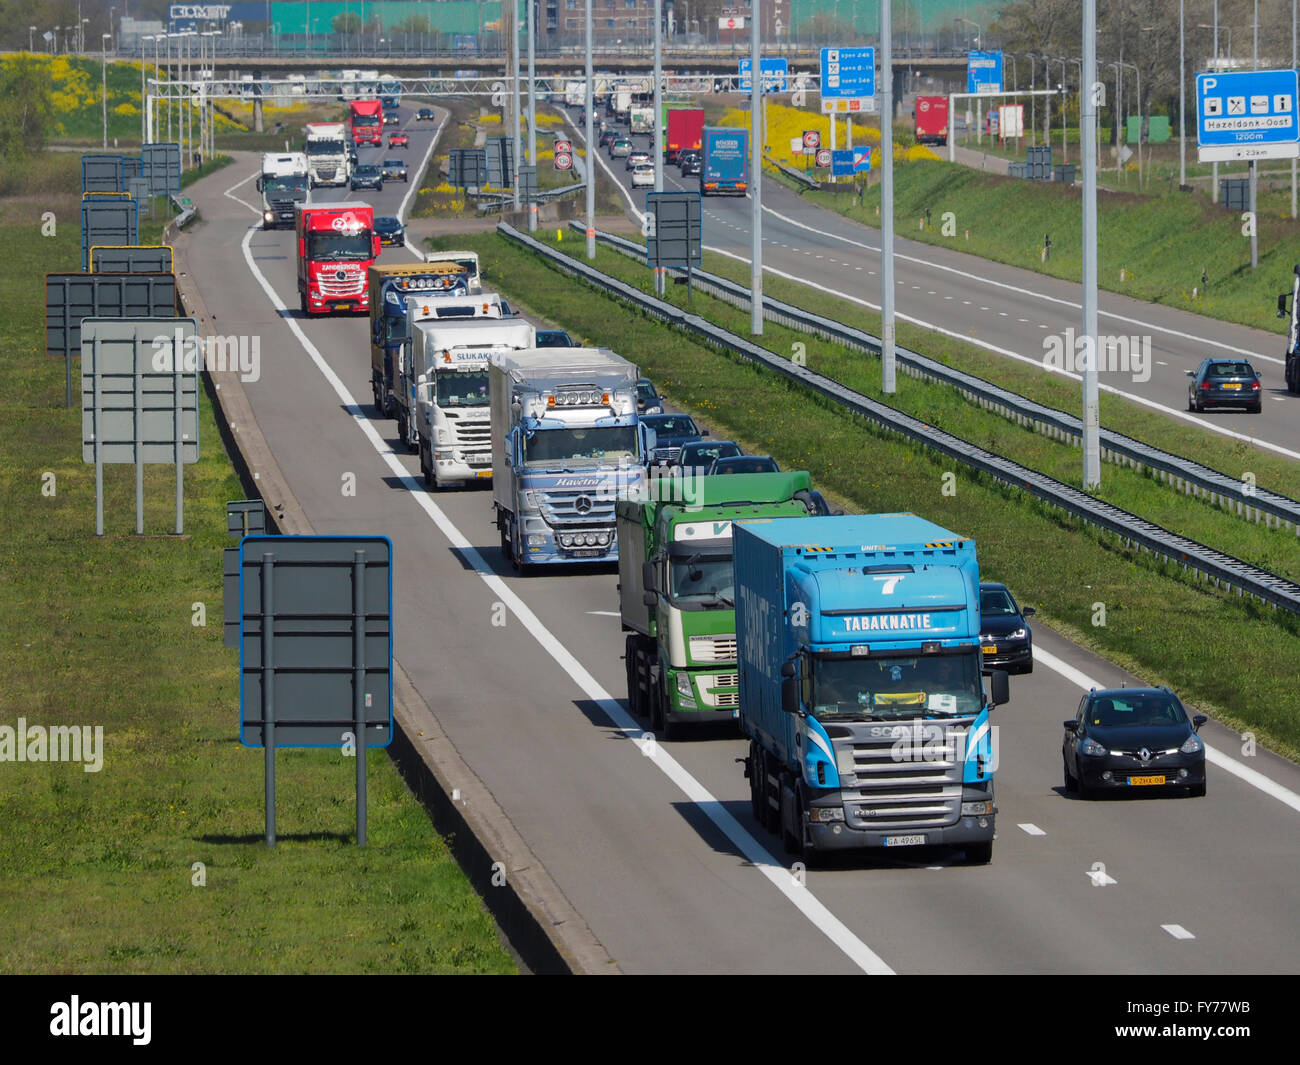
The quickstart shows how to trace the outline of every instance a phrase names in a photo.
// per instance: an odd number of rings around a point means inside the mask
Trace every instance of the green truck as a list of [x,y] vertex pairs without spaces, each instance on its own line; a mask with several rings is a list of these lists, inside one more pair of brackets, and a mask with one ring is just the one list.
[[625,653],[629,709],[665,738],[676,738],[684,723],[732,720],[738,716],[739,699],[732,547],[732,521],[829,514],[829,509],[806,471],[786,473],[669,477],[651,481],[644,494],[650,498],[621,500],[616,504],[621,622],[626,635]]

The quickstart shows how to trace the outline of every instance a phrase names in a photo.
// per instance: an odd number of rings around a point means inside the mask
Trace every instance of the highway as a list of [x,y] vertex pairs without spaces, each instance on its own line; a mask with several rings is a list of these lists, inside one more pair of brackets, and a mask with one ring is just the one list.
[[[648,741],[626,710],[615,573],[580,569],[518,577],[500,554],[488,491],[425,492],[418,467],[371,405],[366,321],[362,318],[303,319],[297,310],[293,233],[256,228],[253,158],[246,157],[191,189],[205,222],[189,252],[190,269],[220,330],[261,335],[266,356],[259,381],[244,386],[261,432],[317,533],[385,534],[394,541],[396,656],[449,735],[624,973],[1043,973],[1292,972],[1300,955],[1300,888],[1295,879],[1300,767],[1265,753],[1243,758],[1240,737],[1212,722],[1201,731],[1213,753],[1207,798],[1082,802],[1063,794],[1060,729],[1087,686],[1137,683],[1137,679],[1037,625],[1035,674],[1012,678],[1012,703],[997,710],[999,835],[991,866],[965,867],[958,856],[930,851],[845,861],[801,875],[750,815],[748,786],[737,763],[746,744],[728,728],[673,743]],[[408,189],[393,185],[357,197],[395,214]],[[426,155],[434,125],[410,122],[412,165]],[[736,219],[746,205],[709,202],[711,217]],[[790,223],[768,235],[787,244],[802,230]],[[790,205],[773,189],[773,209],[785,215]],[[386,248],[384,259],[407,260],[410,252]],[[792,247],[779,250],[785,263],[804,256]],[[356,477],[356,495],[344,493],[348,474]],[[728,247],[748,247],[739,229]],[[954,326],[971,312],[954,308]]]
[[[1284,337],[1105,292],[1099,294],[1099,332],[1104,336],[1128,338],[1131,351],[1149,346],[1150,360],[1139,373],[1131,360],[1123,367],[1123,342],[1111,350],[1103,343],[1100,389],[1125,397],[1163,415],[1293,458],[1300,458],[1300,428],[1295,420],[1300,398],[1288,394],[1282,378]],[[906,240],[903,236],[918,220],[898,217],[895,230],[895,303],[898,320],[930,328],[1007,358],[1042,367],[1050,338],[1076,337],[1081,324],[1080,286],[956,251],[964,229],[981,223],[957,216],[953,249]],[[763,219],[761,224],[764,272],[838,294],[878,313],[880,305],[880,234],[875,230],[808,203],[767,174],[762,181]],[[1248,357],[1263,376],[1263,410],[1257,415],[1233,408],[1196,413],[1187,410],[1188,371],[1208,356]],[[751,251],[752,202],[748,197],[712,196],[704,199],[705,249],[748,263]],[[624,162],[600,151],[606,169],[631,196],[630,207],[644,209],[644,189],[632,193]],[[676,166],[664,165],[664,188],[699,190],[698,178],[681,178]],[[1290,287],[1290,274],[1276,278],[1278,292]],[[581,142],[583,132],[574,112],[569,115]],[[1042,234],[1026,234],[1026,241],[1041,243]],[[1187,287],[1200,284],[1198,266]]]

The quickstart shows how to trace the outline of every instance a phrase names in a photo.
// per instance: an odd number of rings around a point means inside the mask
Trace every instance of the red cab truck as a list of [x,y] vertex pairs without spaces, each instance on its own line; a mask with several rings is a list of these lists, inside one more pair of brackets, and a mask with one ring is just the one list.
[[380,238],[373,227],[373,207],[364,203],[350,201],[323,205],[296,204],[297,279],[301,311],[307,316],[342,311],[369,314],[368,270],[380,253]]
[[382,146],[383,132],[383,118],[382,105],[380,99],[352,100],[349,106],[349,126],[354,144],[358,146],[365,145]]
[[687,108],[675,108],[667,111],[665,140],[665,161],[675,163],[680,152],[686,150],[701,150],[705,120],[705,113],[703,109]]
[[949,119],[948,96],[918,96],[915,101],[914,112],[914,130],[916,141],[920,144],[934,144],[943,146],[947,143]]

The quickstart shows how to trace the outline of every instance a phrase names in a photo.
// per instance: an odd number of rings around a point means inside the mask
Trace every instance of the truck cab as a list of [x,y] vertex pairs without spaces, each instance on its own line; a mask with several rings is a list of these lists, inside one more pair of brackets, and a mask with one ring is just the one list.
[[263,229],[295,228],[295,205],[299,203],[310,204],[311,198],[307,155],[303,153],[267,153],[263,155],[261,172],[255,184],[262,197],[262,215]]
[[342,203],[323,205],[296,204],[297,278],[301,311],[306,316],[341,311],[369,313],[368,270],[380,253],[379,237],[373,230],[373,208],[364,202],[348,201]]

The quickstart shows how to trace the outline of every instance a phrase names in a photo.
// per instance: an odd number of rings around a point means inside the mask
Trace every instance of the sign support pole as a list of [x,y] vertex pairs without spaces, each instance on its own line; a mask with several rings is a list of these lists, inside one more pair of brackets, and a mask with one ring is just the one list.
[[366,748],[365,677],[365,631],[366,619],[364,589],[366,552],[357,549],[353,557],[353,693],[354,731],[356,746],[356,823],[357,845],[364,848],[367,844]]
[[173,409],[174,459],[176,470],[176,517],[175,530],[177,535],[183,535],[183,470],[184,466],[182,444],[181,373],[181,363],[178,357],[173,359]]
[[[133,450],[135,466],[136,508],[136,533],[141,536],[144,532],[143,495],[143,456],[141,448],[141,426],[143,418],[142,381],[138,366],[134,374],[133,404],[134,412],[135,440]],[[179,352],[174,356],[179,358]]]
[[891,0],[881,0],[881,151],[882,183],[881,220],[882,292],[881,296],[882,318],[882,392],[888,395],[896,393],[895,312],[893,197],[893,138],[892,134],[894,95],[892,63],[892,21]]
[[[92,410],[92,430],[94,434],[94,448],[96,499],[96,535],[102,537],[104,533],[103,498],[102,417],[101,383],[99,353],[99,337],[92,338],[92,365],[91,369],[93,393]],[[70,368],[70,353],[66,360]]]
[[751,12],[751,115],[750,122],[751,154],[749,192],[751,199],[751,336],[762,336],[763,329],[761,210],[762,124],[762,81],[760,39],[760,0],[753,0]]
[[262,606],[262,706],[265,790],[265,842],[268,847],[274,848],[276,844],[275,777],[274,665],[273,622],[274,615],[273,582],[274,553],[263,553],[260,573]]

